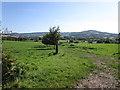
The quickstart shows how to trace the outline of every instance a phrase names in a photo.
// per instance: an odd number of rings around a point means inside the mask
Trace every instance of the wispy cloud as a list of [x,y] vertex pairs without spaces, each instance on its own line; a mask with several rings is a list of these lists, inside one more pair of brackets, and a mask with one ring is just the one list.
[[54,18],[52,25],[56,26],[60,26],[61,25],[61,21],[60,20],[56,18],[55,20]]
[[60,21],[57,19],[55,19],[55,23],[58,23]]

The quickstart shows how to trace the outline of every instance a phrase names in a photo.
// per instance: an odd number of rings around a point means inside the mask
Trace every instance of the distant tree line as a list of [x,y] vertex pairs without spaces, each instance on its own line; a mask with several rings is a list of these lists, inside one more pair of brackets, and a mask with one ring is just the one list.
[[28,39],[23,37],[16,38],[18,37],[2,37],[2,40],[6,40],[15,41],[24,41]]
[[[86,42],[87,41],[89,43],[114,43],[118,44],[120,41],[120,36],[119,36],[116,38],[107,38],[109,37],[105,38],[81,38],[77,37],[73,36],[75,37],[71,36],[62,36],[61,40],[67,40],[67,42],[73,43]],[[119,33],[119,35],[120,35],[120,34]]]
[[6,37],[4,36],[2,36],[2,40],[17,41],[21,41],[32,40],[32,41],[37,42],[43,38],[39,37],[26,37],[14,36],[11,35]]

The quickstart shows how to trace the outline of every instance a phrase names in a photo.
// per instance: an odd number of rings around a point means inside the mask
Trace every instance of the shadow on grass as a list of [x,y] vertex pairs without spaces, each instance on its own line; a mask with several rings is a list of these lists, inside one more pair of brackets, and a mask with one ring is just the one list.
[[56,52],[52,52],[47,55],[50,56],[57,55],[57,53]]
[[80,47],[72,46],[67,47],[70,48],[79,48],[87,50],[85,49],[91,49],[96,50],[98,48],[88,47]]
[[54,50],[54,48],[49,46],[43,45],[36,45],[36,47],[35,45],[33,49],[32,47],[32,50]]
[[52,48],[36,48],[34,49],[28,49],[31,50],[55,50]]
[[41,48],[39,49],[33,49],[36,50],[54,50],[51,48]]

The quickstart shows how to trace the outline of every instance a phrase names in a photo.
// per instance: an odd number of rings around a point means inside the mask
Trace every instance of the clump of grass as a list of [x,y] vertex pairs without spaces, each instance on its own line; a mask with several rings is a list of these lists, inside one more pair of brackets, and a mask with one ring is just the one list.
[[88,88],[90,87],[86,84],[82,85],[86,88]]

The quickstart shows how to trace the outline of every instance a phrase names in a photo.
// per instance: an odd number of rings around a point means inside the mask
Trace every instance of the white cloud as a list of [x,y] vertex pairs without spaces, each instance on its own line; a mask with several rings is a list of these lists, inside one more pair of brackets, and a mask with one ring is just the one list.
[[59,19],[55,19],[54,21],[53,19],[52,26],[60,26],[61,21]]
[[59,20],[57,19],[55,20],[56,24]]

